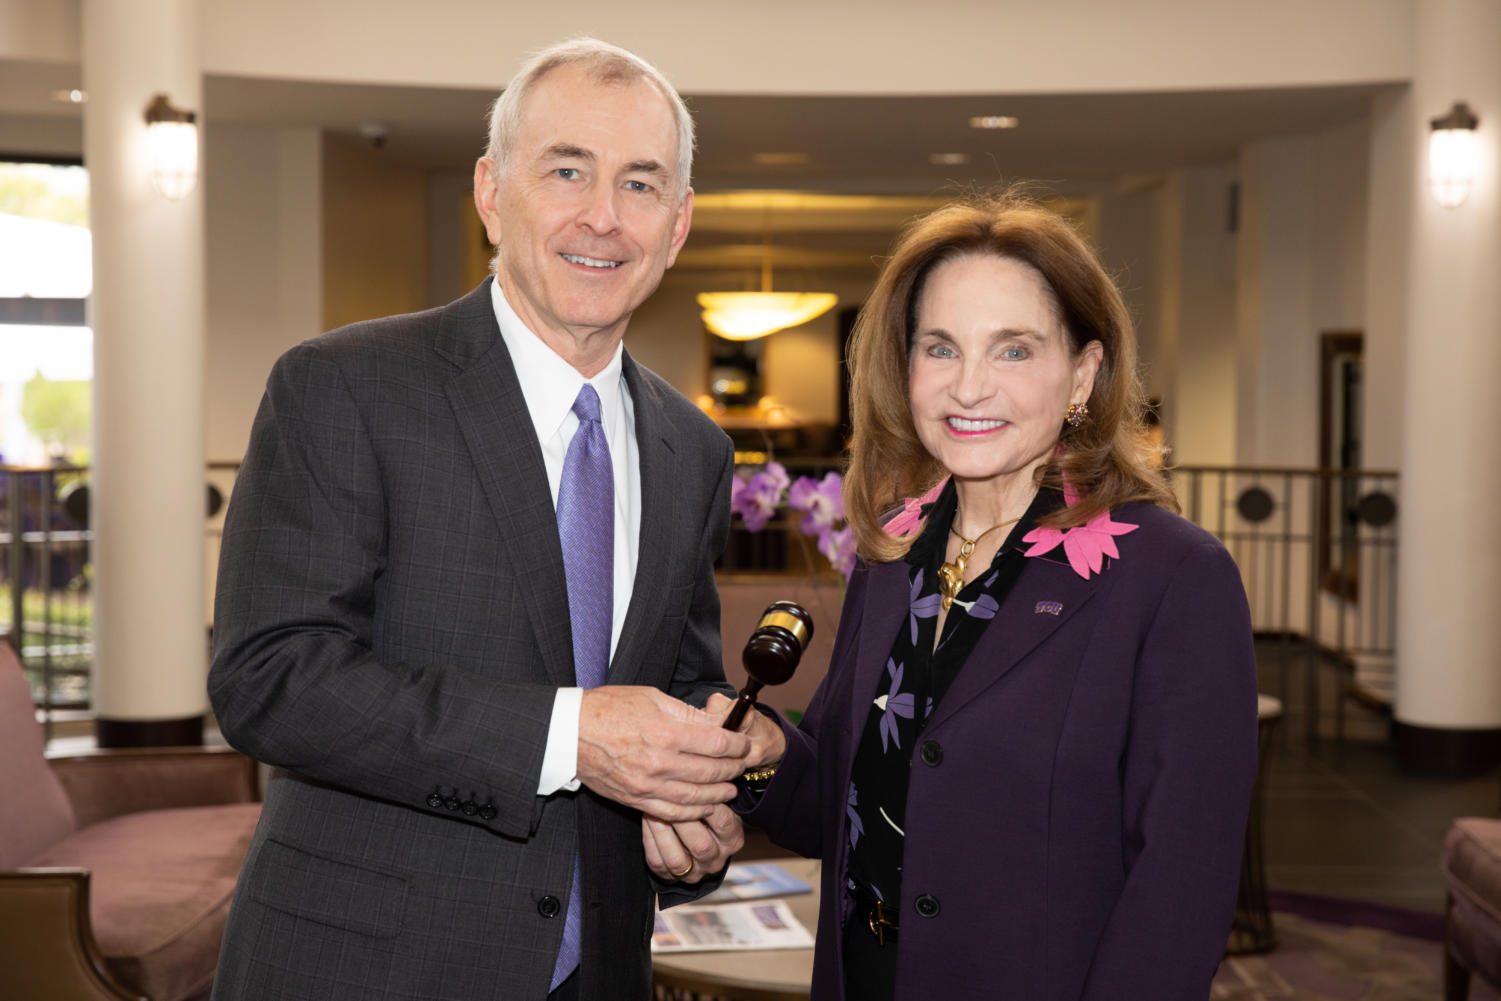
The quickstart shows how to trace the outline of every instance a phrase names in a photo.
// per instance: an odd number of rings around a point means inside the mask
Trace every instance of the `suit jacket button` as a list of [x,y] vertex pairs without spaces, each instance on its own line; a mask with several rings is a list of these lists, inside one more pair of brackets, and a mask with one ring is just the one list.
[[440,790],[436,790],[427,796],[426,802],[429,807],[436,809],[443,807],[444,803],[444,799]]
[[487,822],[494,819],[498,815],[498,810],[493,802],[489,802],[479,809],[479,815],[481,819]]
[[548,895],[541,898],[538,903],[537,908],[538,912],[542,917],[550,919],[555,917],[560,913],[561,907],[559,900],[555,897]]
[[937,741],[929,740],[921,744],[920,753],[922,761],[929,766],[936,766],[942,763],[944,756],[943,748]]
[[461,805],[462,812],[467,816],[475,816],[479,811],[478,805],[472,799],[464,801]]
[[456,795],[448,796],[444,801],[444,807],[450,811],[458,811],[462,803]]
[[927,918],[937,917],[941,909],[939,899],[929,894],[922,894],[915,899],[915,909],[920,916]]

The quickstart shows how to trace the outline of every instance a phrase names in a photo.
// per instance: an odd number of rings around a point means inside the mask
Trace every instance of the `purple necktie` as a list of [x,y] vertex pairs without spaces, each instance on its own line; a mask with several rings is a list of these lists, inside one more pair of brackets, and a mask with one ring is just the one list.
[[[580,421],[567,451],[558,493],[557,518],[565,573],[577,684],[586,689],[604,684],[608,669],[613,618],[614,490],[612,466],[602,422],[599,397],[593,387],[584,383],[571,409]],[[558,952],[551,987],[554,991],[579,964],[581,953],[581,902],[579,861],[575,854],[572,889],[566,911],[562,943]]]

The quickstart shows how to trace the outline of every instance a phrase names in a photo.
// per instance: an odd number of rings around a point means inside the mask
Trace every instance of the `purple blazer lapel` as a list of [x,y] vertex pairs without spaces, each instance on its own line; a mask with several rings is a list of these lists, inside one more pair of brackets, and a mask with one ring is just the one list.
[[[869,711],[869,701],[873,696],[877,676],[888,660],[898,629],[906,626],[909,599],[908,564],[901,559],[893,562],[873,565],[866,592],[851,701],[853,731],[857,736],[861,731]],[[847,751],[853,755],[852,745]]]
[[1040,558],[1029,558],[1019,577],[928,722],[928,729],[939,725],[985,691],[1071,619],[1098,591],[1102,577],[1096,574],[1088,580],[1083,579],[1067,564]]

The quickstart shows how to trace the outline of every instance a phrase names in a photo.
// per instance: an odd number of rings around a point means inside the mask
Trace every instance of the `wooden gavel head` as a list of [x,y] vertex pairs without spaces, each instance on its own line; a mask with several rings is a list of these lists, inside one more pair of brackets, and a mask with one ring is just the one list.
[[775,685],[784,683],[792,677],[803,653],[813,636],[814,627],[811,615],[798,604],[788,601],[776,601],[767,607],[743,650],[742,661],[749,676],[764,685]]
[[749,678],[723,725],[726,729],[737,730],[746,713],[756,700],[756,694],[763,685],[774,685],[784,683],[791,678],[807,645],[813,636],[813,623],[811,615],[799,605],[788,601],[776,601],[767,607],[743,650],[742,661]]

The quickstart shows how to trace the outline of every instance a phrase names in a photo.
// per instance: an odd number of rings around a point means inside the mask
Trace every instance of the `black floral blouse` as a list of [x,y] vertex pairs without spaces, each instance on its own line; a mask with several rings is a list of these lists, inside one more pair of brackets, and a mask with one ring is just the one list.
[[876,939],[865,923],[872,900],[884,901],[898,918],[904,847],[905,815],[911,760],[926,722],[961,669],[1024,566],[1021,541],[1041,517],[1064,504],[1056,491],[1041,490],[1024,516],[1011,531],[988,568],[964,586],[954,600],[935,646],[935,636],[941,603],[937,572],[945,557],[946,542],[957,506],[956,492],[951,480],[926,510],[921,533],[908,552],[910,594],[906,626],[900,630],[874,692],[870,712],[858,746],[847,791],[849,891],[857,903],[846,934],[845,958],[850,987],[867,981],[870,987],[849,997],[891,996],[896,949],[876,947]]

